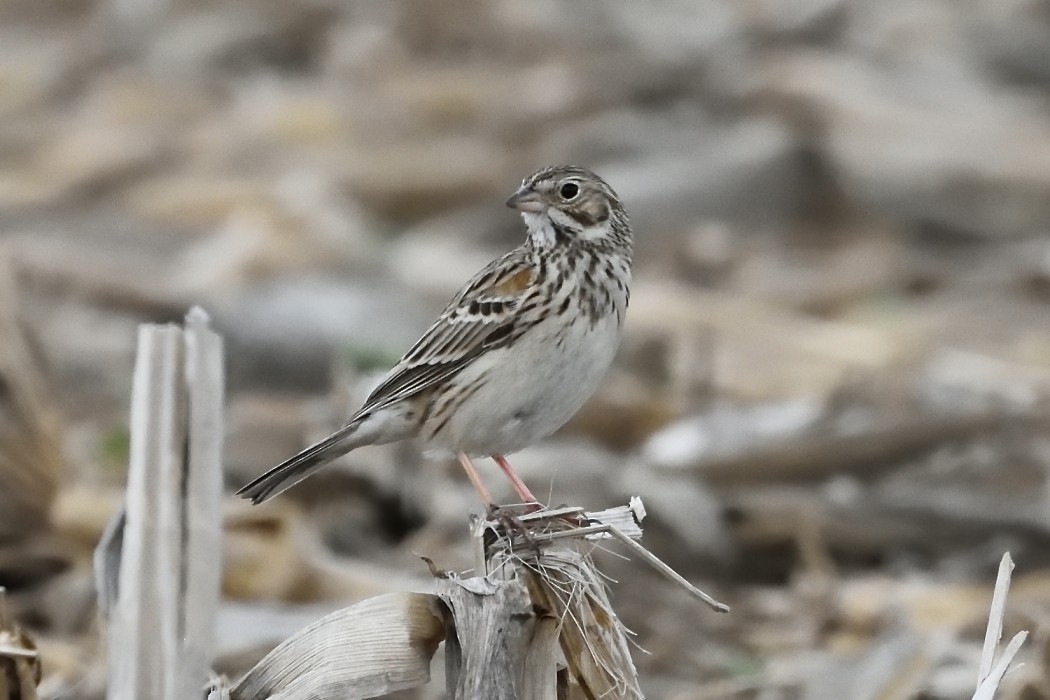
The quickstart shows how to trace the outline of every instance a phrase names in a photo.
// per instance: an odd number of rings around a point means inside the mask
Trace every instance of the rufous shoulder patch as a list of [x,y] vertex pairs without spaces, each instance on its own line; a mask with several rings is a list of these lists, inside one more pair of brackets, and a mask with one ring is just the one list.
[[519,293],[527,287],[531,281],[533,276],[533,272],[530,268],[526,267],[521,269],[517,272],[501,281],[494,287],[494,291],[498,294],[505,295],[511,295]]

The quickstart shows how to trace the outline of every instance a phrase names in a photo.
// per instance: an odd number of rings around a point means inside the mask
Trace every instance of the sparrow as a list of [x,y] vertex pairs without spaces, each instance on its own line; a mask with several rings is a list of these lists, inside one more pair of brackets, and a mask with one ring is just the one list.
[[428,450],[456,455],[482,500],[493,508],[495,503],[478,475],[472,459],[491,455],[524,503],[539,503],[505,458],[555,432],[573,416],[598,387],[615,356],[623,334],[631,277],[633,238],[629,220],[619,197],[603,179],[584,167],[559,165],[544,168],[527,177],[505,203],[520,213],[527,230],[525,243],[488,264],[464,285],[430,327],[390,371],[343,427],[263,474],[236,492],[257,504],[274,497],[355,448],[417,437]]

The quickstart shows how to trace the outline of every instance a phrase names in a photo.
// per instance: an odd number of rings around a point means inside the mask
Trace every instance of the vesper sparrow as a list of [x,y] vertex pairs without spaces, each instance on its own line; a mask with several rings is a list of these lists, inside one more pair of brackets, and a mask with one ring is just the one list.
[[259,504],[314,473],[330,461],[358,447],[419,436],[427,447],[455,453],[483,501],[494,504],[471,462],[471,455],[491,455],[527,504],[537,500],[503,457],[551,434],[568,421],[594,391],[613,360],[621,339],[631,280],[632,234],[627,215],[616,193],[598,175],[578,166],[551,166],[530,175],[505,203],[521,213],[529,233],[524,244],[490,263],[462,288],[423,336],[411,348],[342,428],[245,485],[237,494]]

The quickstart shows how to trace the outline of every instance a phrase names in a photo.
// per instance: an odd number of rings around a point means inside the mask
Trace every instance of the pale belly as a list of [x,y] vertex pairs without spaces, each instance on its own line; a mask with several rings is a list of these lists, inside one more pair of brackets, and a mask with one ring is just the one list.
[[475,393],[462,404],[447,424],[427,445],[428,449],[464,451],[472,455],[512,453],[550,435],[567,422],[582,406],[597,388],[612,362],[621,340],[622,329],[614,313],[592,326],[581,319],[567,329],[556,319],[534,328],[510,348],[494,351],[465,370],[457,378],[467,385],[479,379],[482,383]]

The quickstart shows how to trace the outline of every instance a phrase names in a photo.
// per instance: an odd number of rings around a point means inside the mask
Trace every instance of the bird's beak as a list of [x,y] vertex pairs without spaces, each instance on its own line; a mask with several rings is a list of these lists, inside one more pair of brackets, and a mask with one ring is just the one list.
[[526,187],[521,187],[505,201],[506,206],[522,212],[540,213],[546,210],[547,206],[542,200],[538,193],[531,189]]

